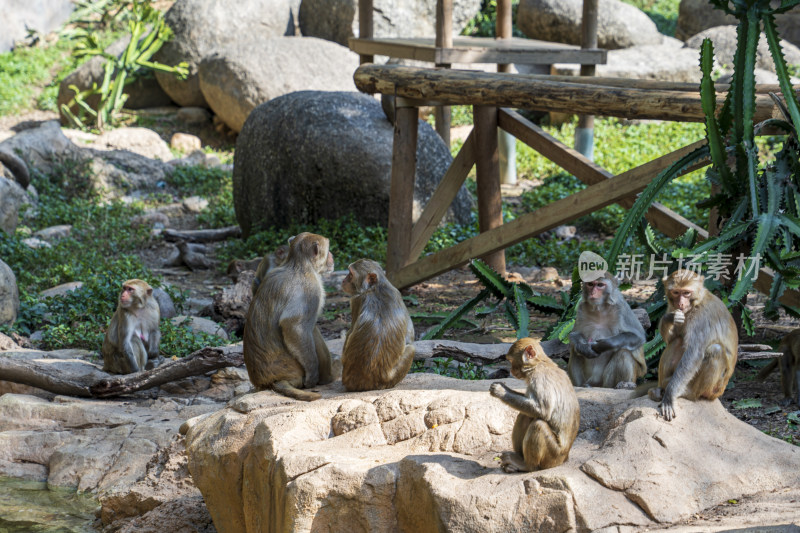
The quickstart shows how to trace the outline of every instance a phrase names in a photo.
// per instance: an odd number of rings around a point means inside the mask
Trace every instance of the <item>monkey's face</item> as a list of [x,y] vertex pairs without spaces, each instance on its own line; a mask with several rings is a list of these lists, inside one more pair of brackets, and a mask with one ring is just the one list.
[[672,307],[686,313],[692,308],[694,299],[694,291],[685,287],[683,288],[674,288],[669,292],[670,300]]
[[342,291],[349,295],[354,295],[356,292],[356,288],[354,280],[355,276],[352,265],[351,264],[347,275],[344,279],[342,283]]
[[124,285],[121,293],[119,299],[119,303],[123,308],[127,308],[131,306],[137,298],[136,293],[136,289],[132,286]]
[[326,268],[325,273],[329,273],[333,272],[334,268],[334,260],[333,256],[331,252],[327,252],[326,264]]
[[583,282],[583,296],[589,301],[593,303],[600,303],[609,289],[609,281],[605,279],[601,278],[594,281]]

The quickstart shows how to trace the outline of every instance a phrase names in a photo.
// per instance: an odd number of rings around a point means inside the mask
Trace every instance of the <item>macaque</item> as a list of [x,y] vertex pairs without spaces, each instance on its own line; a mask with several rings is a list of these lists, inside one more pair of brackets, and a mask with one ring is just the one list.
[[286,263],[288,257],[289,245],[280,245],[275,251],[264,256],[258,265],[252,287],[252,292],[254,296],[257,289],[261,282],[269,271]]
[[787,406],[794,402],[800,405],[800,365],[800,329],[795,329],[786,335],[782,340],[779,346],[779,350],[783,355],[777,360],[773,359],[770,363],[761,370],[756,379],[762,381],[767,378],[777,365],[780,368],[781,376],[781,387],[785,398],[781,401],[782,406]]
[[160,313],[159,306],[153,294],[153,289],[147,282],[137,279],[131,279],[123,283],[122,291],[119,297],[117,309],[113,315],[102,346],[102,353],[104,362],[103,370],[110,373],[125,374],[143,371],[147,367],[157,366],[160,359],[159,355],[160,331],[159,327]]
[[738,333],[733,318],[723,302],[704,287],[702,276],[689,270],[677,270],[663,280],[667,302],[667,311],[659,323],[659,328],[666,347],[660,359],[658,375],[658,387],[650,390],[648,394],[652,400],[661,402],[659,408],[663,417],[668,421],[676,417],[675,400],[680,397],[695,401],[699,399],[714,400],[722,395],[735,367],[738,349]]
[[604,276],[592,281],[582,281],[582,299],[578,307],[573,330],[570,336],[570,357],[567,371],[574,386],[592,386],[626,388],[633,388],[637,379],[646,374],[646,365],[643,348],[646,338],[643,327],[619,291],[617,278],[606,272]]
[[324,305],[325,293],[320,275],[333,270],[333,257],[329,250],[329,240],[319,235],[305,232],[298,235],[291,241],[285,263],[270,270],[262,281],[251,303],[247,314],[243,337],[243,354],[249,377],[257,391],[271,389],[279,393],[299,400],[310,401],[321,398],[319,393],[303,390],[332,381],[331,359],[327,346],[315,323]]
[[511,375],[527,382],[526,394],[521,394],[498,382],[491,384],[490,394],[519,412],[512,431],[513,452],[504,452],[501,456],[501,465],[505,472],[521,472],[552,468],[565,462],[578,432],[580,420],[580,408],[575,391],[566,372],[557,366],[543,351],[538,341],[525,337],[513,343],[506,357],[511,363]]
[[342,283],[342,290],[351,297],[351,327],[346,338],[342,355],[342,381],[347,391],[360,391],[391,388],[403,379],[411,367],[415,353],[413,345],[414,329],[407,309],[398,290],[387,280],[379,264],[371,260],[361,259],[348,266],[349,271]]

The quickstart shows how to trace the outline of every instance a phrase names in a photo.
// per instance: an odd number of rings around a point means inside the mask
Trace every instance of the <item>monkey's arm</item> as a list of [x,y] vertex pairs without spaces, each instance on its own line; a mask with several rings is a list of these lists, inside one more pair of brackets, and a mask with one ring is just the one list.
[[[120,344],[120,349],[122,353],[122,357],[121,364],[126,373],[138,372],[142,370],[147,360],[147,351],[141,339],[135,334],[135,330],[132,325],[128,325],[128,327],[121,330],[122,336],[122,340]],[[142,361],[142,366],[138,363]]]
[[662,415],[668,422],[676,416],[675,407],[675,400],[684,395],[690,382],[700,369],[704,356],[704,352],[707,341],[697,338],[687,338],[685,344],[686,350],[676,368],[673,374],[664,390],[660,410]]
[[646,337],[644,329],[641,324],[626,303],[619,306],[619,323],[617,327],[618,334],[602,339],[591,345],[592,349],[596,352],[601,353],[611,350],[616,350],[623,348],[630,350],[635,350],[643,346],[646,341]]
[[296,316],[288,316],[280,320],[280,327],[284,343],[288,352],[302,367],[304,371],[303,387],[308,388],[316,386],[319,382],[319,363],[313,335],[314,324],[306,324],[302,317]]
[[569,336],[570,342],[574,347],[577,353],[587,358],[597,358],[601,353],[595,352],[582,333],[573,331]]
[[496,382],[491,385],[490,390],[490,394],[499,399],[511,407],[532,418],[537,419],[547,419],[549,414],[544,412],[543,407],[536,399],[514,391],[502,383]]

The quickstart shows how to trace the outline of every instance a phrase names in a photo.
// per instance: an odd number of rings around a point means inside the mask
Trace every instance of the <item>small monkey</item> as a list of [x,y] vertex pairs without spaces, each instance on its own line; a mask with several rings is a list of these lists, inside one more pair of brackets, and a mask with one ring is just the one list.
[[758,375],[757,379],[763,381],[773,371],[776,366],[779,366],[781,374],[781,387],[785,398],[781,401],[782,406],[787,406],[794,402],[800,406],[800,329],[795,329],[786,335],[780,343],[779,348],[783,355],[777,360],[773,360],[766,366],[761,371]]
[[325,293],[320,275],[333,269],[333,257],[329,250],[329,240],[319,235],[305,232],[298,235],[291,241],[285,263],[269,271],[261,282],[248,310],[243,337],[243,354],[249,377],[257,391],[271,389],[279,393],[299,400],[310,401],[321,398],[318,393],[300,390],[331,382],[332,378],[330,353],[316,324],[317,319],[324,305]]
[[147,283],[138,279],[131,279],[123,283],[122,291],[119,297],[117,309],[113,315],[102,346],[102,353],[104,362],[103,370],[110,373],[123,374],[138,372],[157,364],[159,360],[160,329],[159,328],[160,312],[158,304],[153,294],[153,288]]
[[286,263],[288,257],[289,245],[281,245],[273,252],[265,255],[258,265],[252,287],[252,292],[254,296],[258,287],[268,272],[273,269]]
[[666,345],[660,360],[658,374],[658,387],[650,390],[648,394],[652,400],[661,402],[659,408],[662,415],[668,422],[676,416],[675,401],[679,396],[694,401],[700,399],[714,400],[722,395],[735,367],[738,351],[738,333],[733,318],[723,302],[704,287],[703,276],[689,270],[682,269],[674,272],[663,281],[667,302],[667,311],[659,323],[659,329]]
[[570,335],[570,356],[567,372],[574,385],[625,388],[633,388],[637,379],[647,373],[643,347],[646,339],[643,327],[619,291],[617,279],[607,272],[604,276],[592,281],[582,281],[582,299],[578,307],[573,331]]
[[371,260],[361,259],[348,266],[349,271],[342,283],[342,290],[351,297],[351,326],[346,338],[342,355],[342,381],[347,391],[360,391],[391,388],[404,378],[412,365],[415,352],[413,345],[414,329],[407,309],[398,290],[387,280],[379,264]]
[[569,452],[578,432],[580,420],[580,409],[577,397],[568,375],[545,354],[538,341],[525,337],[513,343],[506,357],[511,363],[511,375],[527,382],[526,394],[521,394],[498,382],[491,385],[490,394],[519,411],[512,433],[513,452],[506,452],[501,455],[502,467],[506,472],[533,471],[557,466],[568,460]]

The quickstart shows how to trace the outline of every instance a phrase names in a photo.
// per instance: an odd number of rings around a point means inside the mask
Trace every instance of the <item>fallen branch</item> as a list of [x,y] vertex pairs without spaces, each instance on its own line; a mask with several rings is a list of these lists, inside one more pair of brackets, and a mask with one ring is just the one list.
[[16,383],[38,388],[55,394],[79,397],[91,397],[90,387],[96,381],[87,375],[84,379],[69,380],[62,378],[63,371],[54,366],[28,360],[21,361],[10,357],[0,357],[0,380]]
[[204,242],[215,242],[224,240],[233,237],[239,237],[241,234],[241,229],[239,225],[216,229],[196,230],[185,230],[165,229],[163,233],[166,240],[173,241]]
[[184,378],[231,366],[237,367],[244,365],[242,346],[237,344],[229,346],[213,348],[207,347],[197,351],[182,359],[167,362],[152,370],[101,380],[90,386],[90,391],[93,397],[104,398],[125,394],[155,387]]

